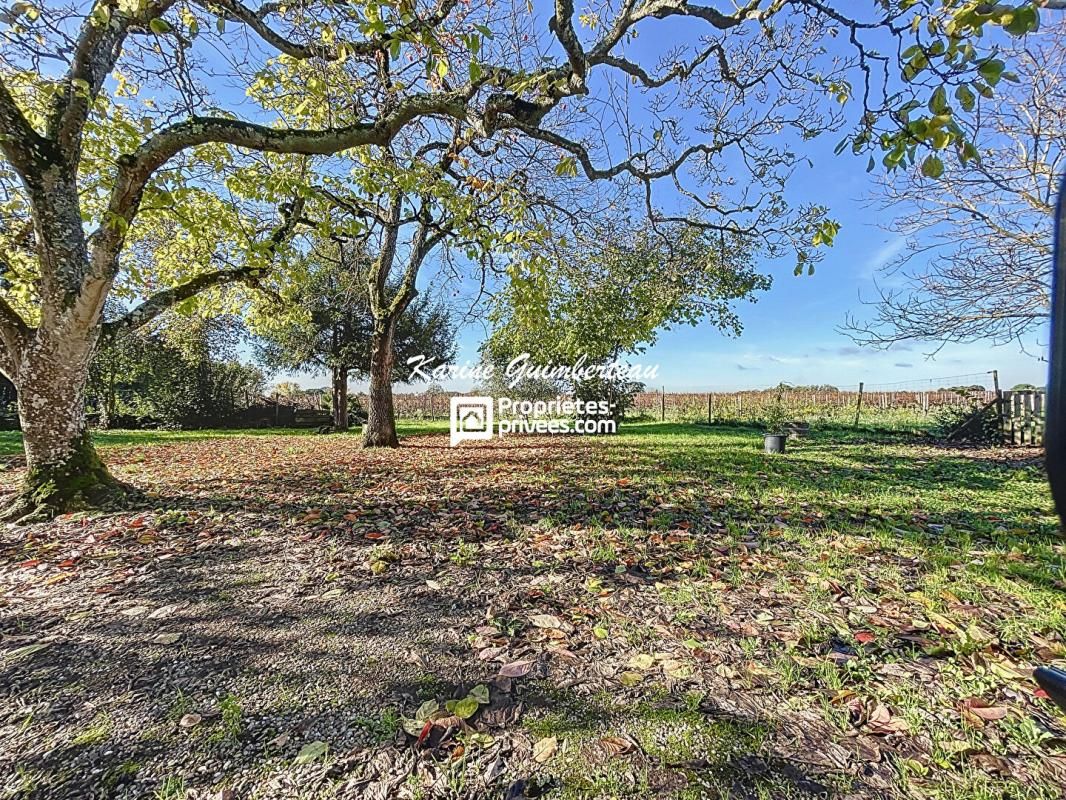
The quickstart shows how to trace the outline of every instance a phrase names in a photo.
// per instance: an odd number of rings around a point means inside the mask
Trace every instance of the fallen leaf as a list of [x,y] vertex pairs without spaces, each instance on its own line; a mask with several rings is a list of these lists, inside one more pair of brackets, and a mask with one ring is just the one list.
[[422,703],[415,714],[415,720],[422,724],[439,711],[439,702],[433,698]]
[[538,763],[544,763],[551,759],[557,751],[558,745],[556,737],[547,737],[541,739],[534,744],[532,753],[534,761]]
[[654,665],[655,661],[654,657],[649,654],[639,654],[630,658],[627,665],[635,669],[644,670],[650,669]]
[[46,642],[42,643],[36,643],[23,646],[10,651],[7,654],[9,658],[14,659],[25,657],[48,647],[49,643]]
[[555,616],[548,614],[539,614],[531,617],[530,620],[535,627],[550,629],[558,629],[562,628],[562,622]]
[[304,745],[300,750],[294,761],[295,764],[307,764],[321,757],[326,754],[328,750],[328,746],[325,742],[319,741],[315,741]]
[[872,734],[887,735],[894,733],[900,733],[909,731],[909,724],[900,717],[893,716],[886,706],[878,704],[871,713],[866,725]]
[[643,674],[636,672],[629,671],[623,672],[619,675],[619,681],[624,686],[631,687],[640,683],[644,678]]
[[629,740],[616,736],[608,736],[600,739],[600,743],[607,751],[616,756],[623,755],[631,752],[634,748],[633,744]]
[[479,705],[478,701],[473,696],[468,696],[458,701],[454,707],[454,713],[461,719],[469,719],[473,714],[477,712]]
[[158,608],[151,612],[148,616],[149,619],[161,619],[169,616],[182,607],[180,604],[172,604],[170,605],[165,605]]
[[500,668],[499,675],[509,678],[518,678],[527,676],[533,667],[533,661],[517,661],[506,664]]

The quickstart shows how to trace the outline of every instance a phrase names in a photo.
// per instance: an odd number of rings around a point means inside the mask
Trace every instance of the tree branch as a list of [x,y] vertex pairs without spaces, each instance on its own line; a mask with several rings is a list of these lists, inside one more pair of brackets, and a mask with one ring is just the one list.
[[412,38],[419,34],[432,33],[433,29],[446,19],[457,4],[458,0],[440,0],[432,12],[424,18],[417,18],[411,23],[399,26],[394,30],[363,41],[353,42],[349,41],[327,45],[317,43],[301,44],[285,37],[269,26],[266,21],[267,17],[281,10],[282,5],[278,3],[265,3],[257,12],[237,0],[220,0],[210,3],[196,1],[198,5],[216,14],[216,8],[222,8],[227,14],[227,18],[245,24],[270,46],[291,57],[303,60],[317,58],[333,61],[346,55],[357,56],[371,55],[389,46],[392,41]]
[[18,312],[2,297],[0,297],[0,340],[3,344],[3,352],[0,357],[6,356],[0,363],[0,368],[5,363],[10,366],[10,370],[4,369],[5,374],[14,382],[21,362],[23,347],[34,332]]
[[124,239],[126,229],[137,213],[144,189],[153,172],[179,152],[198,145],[215,142],[266,152],[312,155],[329,155],[359,146],[387,144],[405,125],[417,118],[437,114],[463,119],[466,112],[461,91],[414,95],[400,104],[387,115],[374,121],[330,129],[294,129],[272,128],[254,123],[218,117],[195,117],[175,124],[157,133],[135,151],[119,158],[119,170],[104,223],[93,235],[92,247],[94,260],[104,269],[111,268]]
[[584,52],[573,25],[574,5],[573,0],[555,0],[555,15],[549,20],[548,27],[556,36],[565,51],[573,73],[582,80],[586,77],[587,67]]
[[[114,0],[97,0],[86,15],[79,31],[72,60],[58,92],[54,96],[46,127],[46,135],[70,163],[76,163],[81,138],[92,102],[102,88],[103,82],[116,63],[130,26],[140,21],[120,10]],[[165,12],[176,0],[163,0],[145,7],[143,22]]]
[[47,143],[29,123],[4,83],[0,80],[0,150],[25,182],[29,183],[45,159]]
[[[252,283],[266,271],[266,266],[256,265],[201,274],[184,283],[156,293],[120,318],[102,325],[102,337],[112,339],[118,335],[141,327],[176,305],[213,287],[244,281]],[[283,207],[284,220],[273,232],[269,240],[268,255],[272,258],[284,243],[293,237],[298,224],[305,221],[303,217],[304,200],[297,199],[290,205]]]

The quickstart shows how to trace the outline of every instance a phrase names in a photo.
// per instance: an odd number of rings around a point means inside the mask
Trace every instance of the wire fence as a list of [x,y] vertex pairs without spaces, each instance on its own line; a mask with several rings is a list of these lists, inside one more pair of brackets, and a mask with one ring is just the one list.
[[864,386],[862,391],[755,390],[731,392],[685,393],[647,392],[637,395],[627,413],[627,417],[676,421],[757,424],[766,416],[770,408],[779,402],[789,416],[814,423],[837,423],[850,420],[855,424],[877,421],[887,423],[928,422],[944,408],[966,408],[995,400],[995,391],[986,389],[917,391],[866,391]]
[[[759,424],[771,406],[779,401],[791,417],[816,424],[882,425],[886,427],[928,427],[947,409],[963,410],[995,400],[998,386],[995,371],[886,383],[856,383],[855,388],[843,389],[831,386],[803,387],[780,386],[768,389],[732,390],[712,390],[705,392],[686,392],[646,391],[636,395],[626,410],[626,419],[650,419],[663,421]],[[447,419],[451,397],[461,392],[394,393],[394,406],[397,417],[413,419]],[[354,399],[365,407],[366,395],[359,395]]]

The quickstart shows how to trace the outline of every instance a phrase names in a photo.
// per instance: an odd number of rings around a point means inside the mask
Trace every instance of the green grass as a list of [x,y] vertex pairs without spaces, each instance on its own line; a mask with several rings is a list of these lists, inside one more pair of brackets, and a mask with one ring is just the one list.
[[[930,752],[899,760],[893,768],[900,790],[931,798],[1054,798],[1058,787],[1046,778],[1030,783],[1010,777],[992,778],[960,752],[1026,759],[1062,752],[1046,725],[1057,718],[1060,732],[1066,722],[1046,700],[1031,700],[1036,685],[1026,675],[1033,664],[1066,660],[1066,553],[1041,464],[1012,462],[1008,457],[938,448],[899,436],[821,431],[774,456],[764,454],[759,430],[638,422],[607,441],[594,474],[596,500],[575,513],[593,524],[557,527],[560,563],[627,564],[664,576],[655,590],[663,611],[680,632],[670,637],[610,615],[600,623],[645,653],[671,649],[689,626],[743,625],[743,636],[711,637],[705,647],[733,670],[726,675],[750,691],[775,693],[782,708],[817,710],[830,731],[854,732],[854,715],[838,697],[860,700],[865,714],[879,702],[909,726],[909,740],[925,736]],[[642,727],[650,712],[642,704],[617,704],[605,713],[590,702],[583,710],[558,712],[533,723],[533,734],[565,736],[577,749],[621,725],[652,755],[683,761],[692,749],[713,754],[710,764],[677,796],[709,790],[696,779],[708,776],[730,786],[728,737],[745,735],[676,711],[658,727]],[[567,797],[649,796],[657,791],[654,774],[609,761],[600,768],[584,768],[571,751],[558,758]],[[958,711],[972,697],[1010,709],[1006,719],[975,729]],[[752,796],[794,797],[796,786],[752,785]],[[839,665],[825,658],[831,646],[849,647],[854,655]],[[642,527],[623,520],[633,507],[649,507]],[[661,542],[662,533],[679,528],[691,535]],[[663,741],[645,738],[663,728],[673,732]],[[939,677],[932,681],[918,679],[930,667]]]
[[[139,446],[188,442],[239,437],[285,436],[299,437],[317,435],[315,428],[263,428],[259,429],[213,429],[191,430],[98,430],[93,432],[93,441],[100,448],[120,446]],[[398,434],[402,437],[448,432],[448,420],[402,420],[397,423]],[[0,431],[0,457],[20,455],[22,451],[22,437],[20,431]],[[342,435],[358,437],[362,434],[356,427]]]
[[93,720],[72,739],[71,744],[75,747],[84,747],[97,745],[107,741],[110,736],[112,727],[112,721],[106,714],[100,713]]

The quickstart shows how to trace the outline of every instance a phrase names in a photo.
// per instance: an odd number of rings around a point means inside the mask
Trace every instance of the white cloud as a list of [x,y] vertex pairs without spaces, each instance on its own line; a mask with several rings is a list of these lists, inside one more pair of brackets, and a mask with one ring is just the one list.
[[897,236],[884,244],[869,257],[863,266],[861,276],[866,279],[872,279],[883,268],[889,264],[902,253],[906,246],[906,237]]

